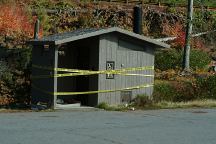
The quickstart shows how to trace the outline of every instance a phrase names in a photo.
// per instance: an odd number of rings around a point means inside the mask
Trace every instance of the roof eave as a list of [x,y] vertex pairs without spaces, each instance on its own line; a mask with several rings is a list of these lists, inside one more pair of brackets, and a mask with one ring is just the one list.
[[32,45],[55,45],[55,41],[49,41],[35,40],[29,40],[31,41],[27,41],[26,43]]
[[170,48],[170,45],[167,44],[156,40],[155,39],[151,39],[142,35],[134,33],[131,33],[131,32],[115,27],[117,28],[115,28],[117,32],[128,35],[132,37],[136,38],[140,40],[148,42],[154,45],[156,45],[157,48]]
[[145,41],[154,45],[158,48],[170,48],[170,45],[167,44],[156,40],[155,39],[151,39],[147,37],[125,30],[121,29],[117,27],[113,27],[111,28],[103,29],[96,31],[81,35],[71,37],[62,39],[60,40],[49,41],[45,40],[44,41],[40,40],[32,40],[28,42],[29,44],[38,45],[42,45],[46,44],[50,45],[51,44],[58,45],[69,42],[78,40],[83,39],[90,37],[97,36],[104,34],[110,33],[113,32],[117,32],[131,37],[135,38],[139,40]]
[[115,28],[109,28],[107,29],[103,29],[98,31],[92,32],[85,34],[71,37],[62,39],[63,40],[56,40],[55,43],[57,45],[64,43],[65,43],[78,40],[87,38],[95,36],[97,36],[108,33],[116,31],[115,30]]

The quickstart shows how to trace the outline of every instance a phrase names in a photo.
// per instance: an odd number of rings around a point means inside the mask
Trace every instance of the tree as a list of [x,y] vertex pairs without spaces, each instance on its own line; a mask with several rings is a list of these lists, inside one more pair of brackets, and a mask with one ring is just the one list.
[[[0,7],[1,12],[0,13],[0,30],[1,36],[18,37],[16,38],[20,37],[18,36],[31,38],[33,37],[34,27],[34,22],[35,22],[37,18],[36,16],[32,17],[28,15],[28,14],[22,7],[15,5],[11,6],[10,4],[2,4]],[[42,29],[40,29],[40,36],[42,33]]]

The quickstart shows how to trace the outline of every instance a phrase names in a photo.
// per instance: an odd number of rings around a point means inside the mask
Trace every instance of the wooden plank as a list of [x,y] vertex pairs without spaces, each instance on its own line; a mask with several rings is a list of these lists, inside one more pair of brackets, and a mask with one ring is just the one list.
[[[106,52],[106,48],[105,50],[106,44],[106,40],[104,35],[102,35],[101,37],[100,35],[99,48],[99,70],[103,70],[105,69],[105,65],[104,63],[106,59],[106,55],[104,55]],[[106,78],[105,75],[101,75],[100,73],[98,83],[99,87],[99,90],[104,90],[106,86],[105,83]],[[102,102],[106,101],[106,94],[102,93],[99,93],[98,96],[98,104]]]
[[[137,54],[137,66],[140,67],[142,66],[140,62],[141,60],[141,55],[143,52],[142,51],[138,51]],[[139,79],[143,78],[141,76],[137,76],[136,79],[138,85],[141,85],[141,80]],[[138,89],[136,94],[138,94],[136,95],[140,94],[140,89]],[[137,71],[137,74],[141,74],[142,72],[141,71]]]
[[[144,53],[141,53],[141,64],[142,68],[144,66],[146,66],[147,62],[146,63],[147,59],[145,51]],[[141,77],[141,84],[145,84],[146,82],[146,78],[145,77]],[[140,94],[142,94],[146,93],[146,88],[142,88],[144,89],[140,89]],[[142,73],[140,74],[146,74],[146,71],[144,70],[140,72]]]
[[[123,64],[124,66],[123,60],[122,62],[123,57],[125,57],[123,52],[122,51],[120,47],[119,43],[118,41],[117,56],[116,61],[116,65],[117,67],[115,68],[120,69],[124,68]],[[116,88],[119,89],[126,87],[123,85],[125,84],[124,81],[124,77],[122,75],[118,75],[117,78],[118,78],[116,84]],[[119,99],[119,103],[121,103],[120,96],[120,92],[118,92],[116,96],[117,99]]]
[[[122,68],[120,69],[125,68],[127,67],[126,59],[127,55],[125,49],[124,51],[120,44],[120,41],[119,43],[117,53],[117,55],[119,63],[120,66],[118,66]],[[119,75],[119,84],[118,82],[119,86],[117,87],[122,88],[126,88],[126,77],[122,75]],[[119,100],[121,96],[119,91],[119,96],[118,94]]]
[[[154,63],[154,53],[155,49],[150,49],[149,47],[150,53],[150,59],[149,57],[150,61],[150,63],[153,67]],[[150,90],[149,95],[151,96],[153,92],[153,87],[150,87],[149,90]],[[154,77],[150,77],[149,80],[150,78],[149,82],[151,83],[154,83]],[[154,75],[154,70],[150,70],[149,74],[152,75]]]
[[[133,67],[139,67],[138,60],[137,62],[138,52],[137,51],[133,51],[132,58],[133,63]],[[132,85],[135,86],[139,85],[138,78],[139,80],[139,76],[132,76]],[[137,94],[138,92],[137,88],[135,91],[134,89],[133,96],[134,98]],[[131,73],[137,74],[138,72],[139,71],[134,71]]]
[[[111,45],[110,43],[111,53],[111,60],[115,62],[115,70],[116,68],[116,63],[117,65],[116,60],[116,53],[118,44],[118,40],[116,36],[115,35],[111,35],[110,39],[111,41],[110,40]],[[112,80],[111,81],[111,89],[117,89],[116,86],[116,81],[118,81],[118,75],[114,75],[114,79]],[[117,95],[116,97],[117,92],[112,92],[110,96],[111,96],[111,104],[117,104],[117,98],[116,100]]]
[[[106,54],[103,55],[106,55],[106,59],[105,64],[106,66],[107,61],[112,61],[111,57],[112,53],[112,50],[110,44],[111,46],[111,39],[110,35],[107,35],[106,38],[106,48],[105,46],[106,50]],[[105,83],[106,86],[106,89],[111,90],[111,80],[113,79],[106,79],[105,81],[106,85]],[[106,93],[106,100],[110,105],[111,103],[111,93]]]

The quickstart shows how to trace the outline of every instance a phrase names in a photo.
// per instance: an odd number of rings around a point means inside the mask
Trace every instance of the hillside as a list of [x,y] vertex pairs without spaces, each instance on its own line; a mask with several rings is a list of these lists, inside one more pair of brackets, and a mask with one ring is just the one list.
[[[0,19],[0,91],[0,105],[7,104],[15,102],[28,103],[30,96],[31,54],[31,48],[25,42],[33,37],[34,25],[36,19],[40,19],[40,37],[56,33],[60,33],[77,29],[94,27],[98,28],[103,27],[108,27],[117,26],[132,31],[133,19],[133,8],[136,3],[132,3],[96,2],[90,2],[66,0],[62,1],[56,0],[17,0],[16,3],[12,0],[0,0],[0,10],[1,8]],[[175,0],[162,1],[159,6],[157,1],[150,0],[143,3],[143,35],[153,38],[177,37],[177,39],[166,42],[172,45],[172,49],[168,51],[164,51],[156,53],[156,59],[155,63],[156,69],[156,79],[168,81],[180,81],[180,83],[171,84],[171,86],[176,86],[174,90],[179,90],[179,87],[186,91],[185,88],[184,78],[178,76],[181,70],[182,54],[182,50],[184,46],[185,36],[186,14],[187,10],[180,0]],[[191,67],[195,75],[203,73],[208,76],[211,75],[208,71],[211,66],[211,61],[216,58],[216,50],[215,46],[216,32],[210,32],[216,29],[216,12],[213,7],[215,2],[210,0],[205,3],[206,7],[202,7],[198,4],[196,4],[193,23],[193,33],[209,32],[201,36],[193,38],[191,44],[192,48],[191,57]],[[194,84],[195,76],[185,79],[189,80],[193,83],[189,86],[194,86],[190,89],[196,89],[198,83]],[[181,2],[176,5],[170,5],[171,2],[176,4],[176,2]],[[152,4],[146,4],[150,2]]]

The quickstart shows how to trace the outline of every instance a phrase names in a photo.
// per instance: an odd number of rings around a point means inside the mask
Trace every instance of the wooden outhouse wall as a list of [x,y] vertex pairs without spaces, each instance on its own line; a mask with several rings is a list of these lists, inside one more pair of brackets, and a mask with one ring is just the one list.
[[[154,66],[154,52],[155,48],[150,46],[148,43],[138,43],[137,40],[129,38],[123,35],[113,33],[109,34],[103,35],[100,36],[99,51],[99,70],[103,70],[106,69],[106,61],[115,61],[115,69],[129,68],[149,66]],[[99,75],[99,90],[112,89],[110,90],[126,88],[146,84],[152,84],[155,78],[151,77],[129,76],[117,75],[114,76],[114,79],[106,79],[106,75]],[[120,90],[116,92],[108,93],[98,93],[98,103],[105,102],[112,104],[119,104],[123,102],[121,97],[122,93]],[[132,94],[132,99],[136,97],[139,94],[145,94],[150,96],[153,90],[153,86],[148,88],[145,88],[133,90],[130,90]],[[153,70],[143,71],[134,71],[130,73],[133,73],[152,75],[155,74]]]
[[[42,66],[40,67],[48,68],[52,68],[49,70],[38,68],[32,67],[32,76],[45,75],[51,75],[54,73],[54,69],[53,69],[58,60],[57,51],[55,46],[50,45],[49,48],[44,48],[44,46],[42,45],[34,45],[33,50],[32,61],[33,65]],[[46,103],[51,107],[55,106],[54,105],[54,96],[50,94],[46,93],[47,92],[54,92],[56,88],[56,87],[54,84],[54,78],[52,77],[48,77],[50,78],[37,79],[33,78],[32,81],[32,87],[31,94],[32,104],[42,103]]]

